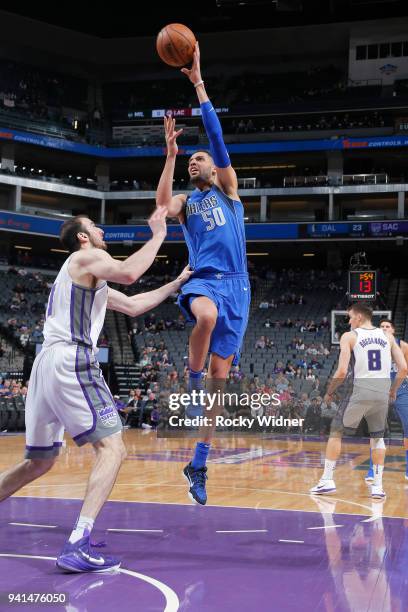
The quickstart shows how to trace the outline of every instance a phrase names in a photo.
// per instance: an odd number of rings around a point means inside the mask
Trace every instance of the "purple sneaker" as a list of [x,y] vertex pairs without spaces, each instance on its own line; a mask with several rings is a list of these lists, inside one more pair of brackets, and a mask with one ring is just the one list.
[[56,563],[57,567],[67,572],[72,572],[79,573],[83,572],[104,573],[113,572],[119,569],[121,562],[119,559],[109,556],[104,556],[92,550],[89,536],[85,536],[75,543],[66,542],[61,553],[57,559]]

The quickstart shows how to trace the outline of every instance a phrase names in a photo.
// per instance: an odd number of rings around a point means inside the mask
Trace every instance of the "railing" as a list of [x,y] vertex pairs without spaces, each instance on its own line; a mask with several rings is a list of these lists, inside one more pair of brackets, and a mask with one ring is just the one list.
[[284,187],[302,187],[307,186],[311,187],[322,186],[342,186],[362,184],[388,184],[389,180],[389,175],[385,173],[379,173],[377,174],[351,174],[336,176],[319,175],[315,176],[301,176],[285,177],[283,183]]

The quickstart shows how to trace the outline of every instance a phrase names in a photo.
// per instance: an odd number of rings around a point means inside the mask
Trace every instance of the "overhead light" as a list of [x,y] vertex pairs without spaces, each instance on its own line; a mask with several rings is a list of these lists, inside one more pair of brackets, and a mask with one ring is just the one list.
[[14,244],[14,248],[18,249],[27,250],[32,250],[32,247],[31,246],[15,245]]
[[244,221],[248,221],[249,219],[249,217],[244,217]]
[[128,256],[126,255],[114,255],[113,258],[120,259],[127,259]]
[[303,256],[306,257],[312,257],[316,255],[313,253],[304,253]]
[[256,252],[254,253],[247,253],[247,256],[267,256],[270,254],[266,252]]
[[50,251],[53,252],[60,253],[64,253],[66,254],[70,252],[67,250],[55,248],[51,248]]
[[166,255],[156,255],[156,259],[158,258],[162,258],[167,259],[168,256]]

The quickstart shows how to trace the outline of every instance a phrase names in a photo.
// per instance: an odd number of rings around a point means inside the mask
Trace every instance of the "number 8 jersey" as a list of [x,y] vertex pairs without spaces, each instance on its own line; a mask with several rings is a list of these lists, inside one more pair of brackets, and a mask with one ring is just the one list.
[[189,266],[197,272],[247,272],[244,220],[244,210],[241,202],[229,198],[214,184],[209,190],[203,191],[196,189],[187,199],[184,211],[184,221],[182,227],[189,253]]
[[385,379],[390,378],[392,362],[390,341],[388,337],[381,328],[374,328],[370,329],[361,327],[353,330],[357,334],[357,339],[353,349],[354,361],[354,382],[364,379]]

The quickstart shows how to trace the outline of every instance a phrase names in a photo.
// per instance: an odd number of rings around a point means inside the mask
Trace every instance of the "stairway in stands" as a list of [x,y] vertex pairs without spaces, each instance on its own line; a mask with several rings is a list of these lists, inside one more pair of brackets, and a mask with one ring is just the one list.
[[117,382],[119,389],[119,395],[124,398],[128,397],[129,388],[136,388],[140,377],[140,367],[135,363],[132,349],[130,344],[125,315],[107,309],[105,323],[105,327],[113,353],[112,358]]
[[117,382],[119,389],[119,394],[121,398],[127,398],[129,394],[129,389],[134,389],[138,387],[141,374],[141,369],[139,365],[133,364],[116,364],[114,365]]
[[394,309],[394,313],[395,333],[396,337],[404,338],[406,317],[407,316],[408,294],[408,279],[402,277],[399,281],[399,285],[395,308]]

